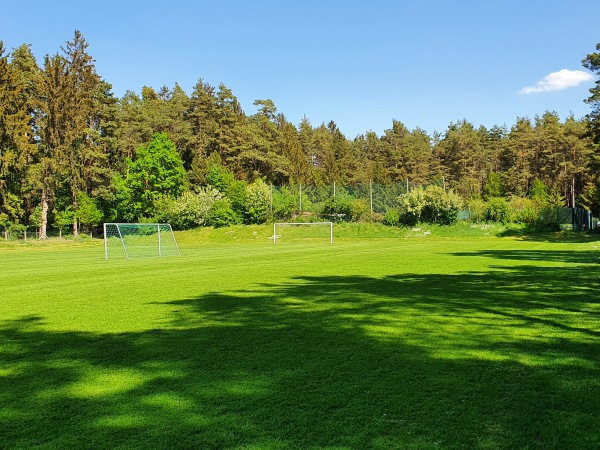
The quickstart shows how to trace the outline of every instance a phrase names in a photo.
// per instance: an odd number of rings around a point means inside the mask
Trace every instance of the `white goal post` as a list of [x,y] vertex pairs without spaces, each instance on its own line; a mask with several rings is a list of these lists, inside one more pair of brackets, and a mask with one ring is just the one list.
[[276,245],[278,237],[277,230],[278,227],[287,226],[329,226],[329,239],[330,243],[333,243],[333,222],[282,222],[280,223],[274,223],[273,241]]
[[128,259],[135,257],[174,256],[180,256],[180,251],[170,224],[164,223],[104,223],[104,240],[105,258],[114,257],[124,257]]

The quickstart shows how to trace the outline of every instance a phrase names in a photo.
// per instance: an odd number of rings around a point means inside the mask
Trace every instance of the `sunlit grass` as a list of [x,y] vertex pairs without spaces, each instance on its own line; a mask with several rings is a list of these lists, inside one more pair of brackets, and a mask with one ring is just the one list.
[[589,235],[574,239],[554,234],[499,238],[485,229],[426,230],[393,230],[388,234],[380,227],[337,226],[334,245],[324,239],[270,241],[269,226],[178,233],[182,257],[105,261],[101,242],[7,245],[0,250],[0,448],[235,448],[254,449],[479,448],[596,448],[600,446],[600,314],[597,241]]

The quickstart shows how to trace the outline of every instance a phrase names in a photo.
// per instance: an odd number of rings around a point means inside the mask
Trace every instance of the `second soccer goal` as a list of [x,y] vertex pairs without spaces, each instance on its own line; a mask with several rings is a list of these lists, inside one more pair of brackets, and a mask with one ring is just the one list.
[[282,222],[280,223],[274,223],[273,242],[276,244],[278,240],[285,239],[308,239],[312,240],[321,239],[327,239],[332,244],[334,239],[333,228],[333,222]]

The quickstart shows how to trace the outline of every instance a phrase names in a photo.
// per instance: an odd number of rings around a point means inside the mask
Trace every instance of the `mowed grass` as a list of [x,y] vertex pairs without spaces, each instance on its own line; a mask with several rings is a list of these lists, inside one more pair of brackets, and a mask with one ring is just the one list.
[[463,236],[416,229],[390,239],[381,228],[338,228],[334,245],[324,239],[268,241],[270,227],[248,227],[235,229],[178,233],[182,257],[105,261],[101,242],[0,245],[0,448],[67,448],[330,449],[600,449],[600,358],[599,243],[595,238],[548,234],[526,237]]

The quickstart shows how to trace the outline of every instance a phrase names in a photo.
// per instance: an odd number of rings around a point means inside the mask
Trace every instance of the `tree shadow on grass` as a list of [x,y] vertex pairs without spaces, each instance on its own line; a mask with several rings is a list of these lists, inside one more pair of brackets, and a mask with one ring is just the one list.
[[[600,252],[591,251],[547,250],[482,250],[475,252],[457,252],[453,253],[454,256],[463,257],[482,256],[495,259],[521,261],[533,261],[560,262],[574,264],[582,264],[596,265],[600,264]],[[598,267],[589,267],[588,270],[595,271]],[[578,268],[578,270],[586,270],[586,268]]]
[[[295,277],[285,284],[258,284],[251,291],[211,293],[192,298],[169,301],[172,312],[162,328],[134,333],[108,334],[46,331],[41,316],[3,323],[0,332],[0,434],[3,448],[253,448],[257,449],[292,448],[380,449],[399,448],[598,448],[600,444],[599,299],[589,293],[599,287],[595,276],[577,267],[553,268],[521,266],[516,268],[450,275],[399,274],[381,278],[361,276]],[[538,259],[538,254],[500,254],[495,256]]]
[[523,240],[532,241],[554,243],[583,243],[600,241],[600,233],[595,230],[585,232],[565,231],[542,231],[534,227],[519,229],[509,228],[497,235],[500,237],[517,237]]

